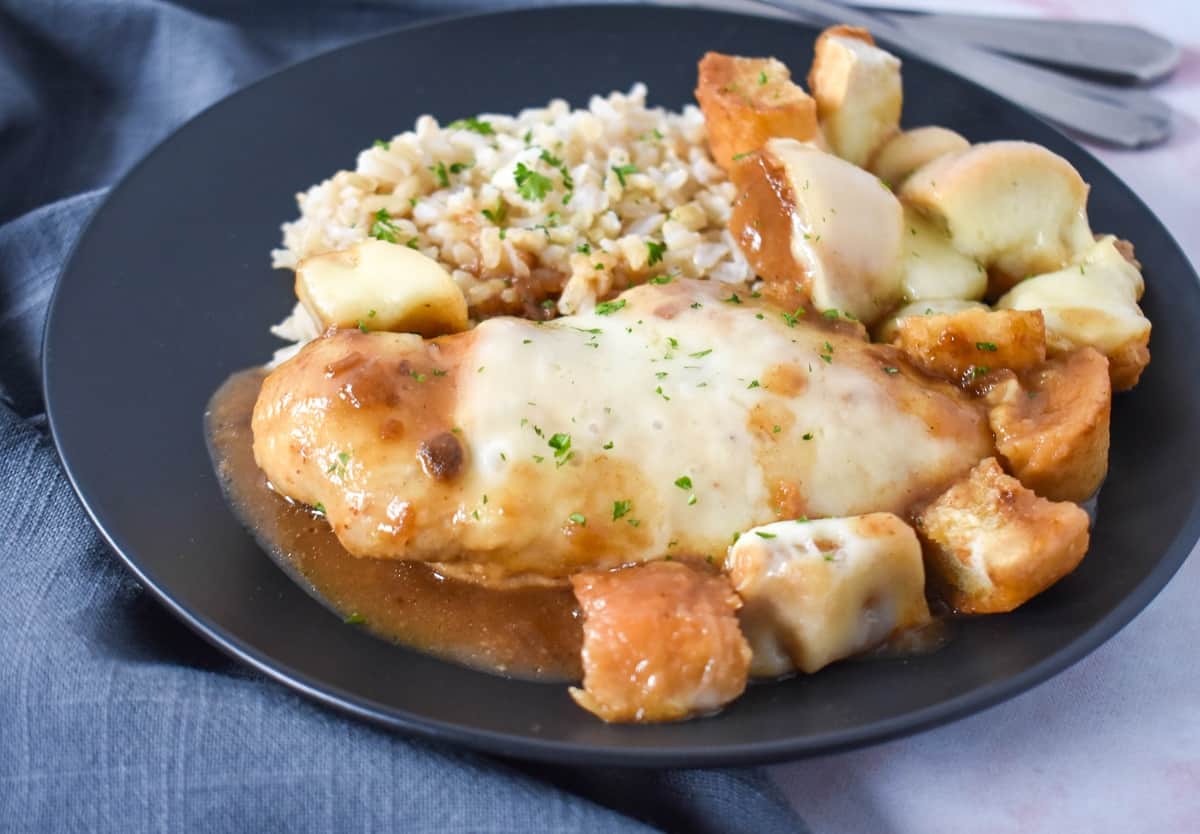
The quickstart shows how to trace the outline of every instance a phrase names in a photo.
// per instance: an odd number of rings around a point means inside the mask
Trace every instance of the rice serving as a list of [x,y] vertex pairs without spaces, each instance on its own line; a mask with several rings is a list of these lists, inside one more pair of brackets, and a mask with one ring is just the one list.
[[[737,285],[755,278],[727,229],[735,188],[708,153],[703,114],[693,105],[678,113],[646,106],[647,87],[638,83],[627,93],[593,97],[586,108],[572,110],[562,99],[512,115],[486,114],[441,126],[432,116],[420,116],[413,129],[361,151],[354,171],[342,171],[297,196],[301,216],[283,225],[283,247],[272,252],[274,267],[293,269],[306,257],[345,248],[371,236],[416,249],[445,265],[463,292],[474,321],[496,315],[517,315],[538,319],[581,311],[633,284],[676,277],[709,278]],[[289,340],[304,341],[317,335],[315,324],[300,308],[273,332]]]

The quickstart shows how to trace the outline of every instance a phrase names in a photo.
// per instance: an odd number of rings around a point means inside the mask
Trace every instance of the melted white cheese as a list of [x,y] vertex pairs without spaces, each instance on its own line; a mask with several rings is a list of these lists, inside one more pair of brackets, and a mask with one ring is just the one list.
[[[775,462],[801,487],[811,513],[833,515],[899,509],[909,504],[914,475],[967,468],[989,449],[982,434],[945,434],[898,406],[894,385],[909,385],[918,398],[929,393],[900,378],[887,376],[860,341],[800,323],[790,328],[777,311],[728,301],[732,290],[716,283],[676,281],[671,288],[643,287],[627,292],[619,310],[563,318],[541,326],[510,319],[487,320],[474,331],[475,343],[460,373],[455,418],[472,450],[461,520],[468,543],[482,546],[483,538],[472,539],[471,526],[490,533],[490,547],[525,535],[503,513],[505,491],[521,490],[538,501],[537,511],[559,520],[588,503],[588,529],[608,524],[612,502],[635,498],[627,519],[647,519],[639,534],[648,536],[640,558],[652,558],[673,546],[709,553],[732,534],[773,518],[764,462]],[[792,367],[804,383],[798,392],[771,391],[769,369],[782,363]],[[612,463],[624,466],[636,482],[614,486],[596,474]],[[769,413],[779,428],[751,429],[756,411]],[[555,434],[570,435],[570,459],[550,445]],[[533,481],[513,477],[519,469],[533,469]]]

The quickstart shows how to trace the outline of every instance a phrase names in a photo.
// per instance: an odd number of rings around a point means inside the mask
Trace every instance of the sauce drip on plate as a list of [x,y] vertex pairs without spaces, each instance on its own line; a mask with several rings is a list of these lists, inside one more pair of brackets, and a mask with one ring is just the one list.
[[250,418],[265,372],[257,368],[233,374],[212,397],[206,415],[206,435],[221,485],[234,511],[274,561],[314,596],[349,623],[365,628],[379,637],[482,670],[513,677],[547,681],[572,681],[580,679],[581,622],[573,594],[567,586],[534,586],[499,590],[444,577],[427,564],[354,557],[344,550],[325,521],[308,508],[291,502],[273,490],[253,459]]

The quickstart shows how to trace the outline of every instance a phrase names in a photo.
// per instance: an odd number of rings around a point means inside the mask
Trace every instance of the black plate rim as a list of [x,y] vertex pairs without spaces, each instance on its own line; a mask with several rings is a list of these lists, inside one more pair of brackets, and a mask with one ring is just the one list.
[[[980,713],[1036,687],[1083,659],[1118,633],[1152,602],[1183,564],[1200,537],[1200,501],[1196,505],[1152,570],[1116,607],[1068,645],[1019,673],[925,708],[851,729],[776,741],[742,743],[681,750],[669,747],[636,748],[547,740],[524,735],[479,729],[409,713],[319,681],[254,649],[178,601],[138,565],[98,515],[79,484],[63,448],[51,392],[54,361],[52,337],[63,280],[73,264],[77,251],[108,202],[179,134],[213,110],[302,65],[309,64],[335,52],[354,49],[367,42],[463,20],[510,16],[545,11],[614,9],[611,4],[586,3],[547,7],[528,5],[493,11],[442,16],[398,27],[327,50],[268,73],[202,109],[163,138],[115,183],[80,231],[63,262],[48,307],[42,341],[42,384],[47,422],[58,459],[85,513],[108,547],[151,594],[190,629],[213,646],[289,688],[343,713],[384,727],[493,754],[539,761],[639,767],[704,767],[775,763],[846,751],[909,736]],[[935,68],[971,88],[973,94],[1000,101],[1043,125],[1126,188],[1141,213],[1156,226],[1184,263],[1191,263],[1176,240],[1141,197],[1085,147],[1053,124],[977,83],[946,70]],[[704,12],[733,18],[760,17],[737,12],[703,8]],[[812,28],[817,24],[796,19],[784,22]],[[891,45],[892,50],[920,61],[905,49]],[[640,8],[669,9],[648,4],[632,4]],[[1192,280],[1200,286],[1200,277],[1192,267]]]

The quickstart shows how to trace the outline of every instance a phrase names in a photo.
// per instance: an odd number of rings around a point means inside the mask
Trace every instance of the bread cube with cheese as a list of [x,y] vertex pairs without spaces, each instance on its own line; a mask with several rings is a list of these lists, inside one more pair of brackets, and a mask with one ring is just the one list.
[[1118,240],[1111,235],[1100,238],[1073,263],[1062,269],[1032,277],[1019,283],[996,302],[997,309],[1040,310],[1045,318],[1048,347],[1053,354],[1066,353],[1085,346],[1093,347],[1108,358],[1111,382],[1115,390],[1127,390],[1136,384],[1150,357],[1148,344],[1152,325],[1137,303],[1144,289],[1143,279],[1135,263],[1125,256]]
[[1060,269],[1093,242],[1086,215],[1088,186],[1069,162],[1038,144],[1015,141],[980,143],[960,152],[943,155],[913,172],[898,191],[902,200],[945,229],[954,248],[987,266],[996,292],[1001,292],[1028,275]]
[[870,34],[864,29],[840,25],[824,30],[816,41],[813,63],[808,78],[809,86],[816,101],[822,130],[832,150],[839,156],[857,166],[865,166],[875,151],[898,130],[903,98],[900,61],[895,56],[876,46]]
[[877,149],[866,167],[892,188],[899,188],[911,173],[937,158],[947,154],[965,150],[971,145],[963,136],[947,128],[936,126],[925,126],[896,133]]
[[738,616],[753,652],[751,674],[761,677],[778,676],[797,669],[810,674],[833,662],[869,650],[902,630],[923,626],[931,620],[924,594],[924,570],[920,545],[914,532],[902,519],[890,513],[875,513],[861,516],[772,523],[744,532],[729,549],[724,566],[744,605]]

